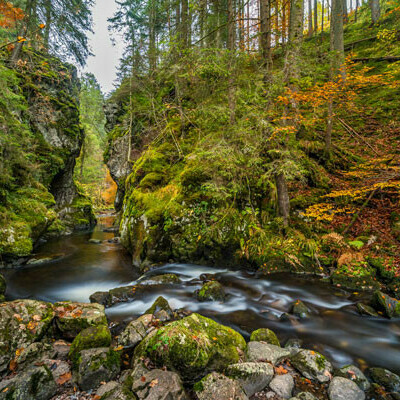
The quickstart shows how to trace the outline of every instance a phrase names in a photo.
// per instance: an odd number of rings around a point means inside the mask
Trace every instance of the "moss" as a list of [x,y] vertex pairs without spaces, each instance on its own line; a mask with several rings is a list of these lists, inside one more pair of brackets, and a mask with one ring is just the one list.
[[80,352],[84,350],[92,348],[107,347],[111,346],[111,333],[106,325],[98,325],[100,326],[90,327],[85,329],[78,334],[72,343],[69,353],[69,357],[75,366],[79,358]]
[[238,349],[244,350],[246,344],[242,336],[230,328],[221,325],[209,319],[197,314],[192,315],[179,321],[173,322],[159,329],[156,333],[145,338],[135,350],[134,357],[148,357],[159,366],[166,366],[178,372],[185,381],[194,381],[205,375],[212,370],[221,370],[230,364],[237,363],[239,359]]
[[252,332],[250,339],[250,341],[261,341],[280,347],[280,342],[278,338],[275,333],[271,330],[266,328],[262,328]]
[[172,315],[172,311],[168,302],[164,297],[160,296],[156,300],[153,304],[144,314],[155,314],[162,310],[167,312],[170,315]]
[[209,281],[211,282],[206,282],[202,287],[197,293],[196,295],[198,300],[202,302],[207,301],[223,301],[225,297],[225,293],[223,288],[221,284],[219,282],[215,281]]

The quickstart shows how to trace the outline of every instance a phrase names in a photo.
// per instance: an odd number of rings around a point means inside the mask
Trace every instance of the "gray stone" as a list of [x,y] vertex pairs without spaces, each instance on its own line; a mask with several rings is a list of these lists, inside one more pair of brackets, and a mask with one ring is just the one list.
[[133,348],[139,343],[147,336],[151,323],[153,320],[153,315],[149,314],[145,314],[136,320],[129,323],[128,325],[118,338],[118,344],[127,348]]
[[290,400],[317,400],[311,393],[307,392],[302,392],[298,394],[297,393],[296,397],[291,398]]
[[134,381],[132,385],[132,391],[135,393],[139,400],[187,400],[188,398],[184,390],[182,382],[178,374],[169,371],[159,370],[156,369],[149,372]]
[[71,344],[63,340],[58,340],[51,344],[52,345],[55,353],[54,358],[60,360],[67,360],[70,349]]
[[0,400],[48,400],[56,394],[57,386],[52,374],[46,366],[33,366],[24,371],[13,378],[9,380],[4,380],[0,382]]
[[49,360],[44,360],[45,365],[49,368],[52,373],[53,376],[55,381],[57,382],[59,378],[63,377],[72,372],[69,364],[65,361],[57,360],[52,359],[54,360],[47,359]]
[[349,365],[343,367],[336,371],[335,376],[346,378],[353,381],[354,382],[364,391],[368,391],[370,388],[370,383],[366,377],[362,372],[360,369],[353,365]]
[[102,242],[101,240],[95,239],[90,239],[88,242],[92,244],[101,244]]
[[164,322],[173,319],[173,312],[168,302],[164,297],[160,296],[155,300],[155,301],[151,307],[144,313],[146,314],[150,314],[154,315],[155,318],[160,320]]
[[128,388],[124,387],[118,387],[113,390],[106,393],[101,397],[101,400],[137,400],[137,398]]
[[373,381],[381,386],[383,386],[386,390],[396,392],[400,392],[400,377],[388,370],[381,368],[370,368],[368,371],[370,376]]
[[100,386],[98,390],[96,391],[96,395],[101,397],[113,391],[120,386],[119,382],[115,381],[110,381],[105,384]]
[[234,364],[229,366],[226,371],[225,375],[239,382],[239,383],[248,397],[250,397],[256,393],[266,388],[271,381],[274,375],[274,370],[271,364],[265,363],[246,362],[244,363]]
[[329,386],[328,390],[329,400],[365,400],[365,393],[358,387],[356,383],[348,379],[341,377],[334,377]]
[[317,352],[308,350],[302,350],[291,358],[291,363],[304,377],[312,380],[316,380],[321,383],[325,383],[330,381],[332,376],[333,369],[331,364],[324,356]]
[[45,359],[54,358],[56,353],[51,345],[46,343],[36,342],[31,344],[26,348],[19,352],[19,353],[15,360],[18,366],[18,369],[22,369],[28,365],[33,363],[42,361]]
[[269,344],[262,342],[249,342],[246,347],[245,354],[246,361],[251,362],[257,362],[261,361],[265,362],[269,362],[275,365],[292,355],[292,351],[289,349],[283,349],[277,346]]
[[245,400],[249,400],[248,396],[245,393],[238,382],[216,372],[212,372],[212,373],[208,375],[199,382],[194,385],[194,391],[198,399],[199,400]]
[[145,283],[147,282],[151,283],[164,284],[178,284],[182,282],[180,278],[175,274],[162,274],[164,275],[153,276],[147,281],[141,283]]
[[97,349],[82,350],[79,362],[78,369],[75,374],[76,380],[80,388],[86,391],[97,388],[101,382],[115,379],[120,371],[120,357],[119,353],[109,348],[99,348]]
[[286,374],[282,375],[276,375],[272,380],[269,386],[276,394],[284,399],[288,399],[291,398],[294,387],[294,381],[293,377],[289,374]]
[[303,341],[300,339],[290,339],[286,342],[285,347],[286,348],[293,348],[300,349],[302,347]]

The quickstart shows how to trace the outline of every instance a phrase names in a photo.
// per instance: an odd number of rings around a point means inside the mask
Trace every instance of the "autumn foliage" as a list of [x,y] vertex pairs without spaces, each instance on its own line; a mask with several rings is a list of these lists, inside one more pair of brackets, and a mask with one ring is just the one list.
[[17,7],[14,7],[10,2],[2,1],[0,0],[0,27],[7,28],[11,28],[15,27],[16,23],[24,18],[24,13],[22,9]]

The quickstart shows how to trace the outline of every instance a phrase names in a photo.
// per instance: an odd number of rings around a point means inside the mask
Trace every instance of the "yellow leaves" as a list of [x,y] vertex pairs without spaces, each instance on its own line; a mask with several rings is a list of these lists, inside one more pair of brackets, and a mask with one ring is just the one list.
[[38,325],[38,323],[33,321],[31,321],[27,324],[27,328],[32,331],[35,330]]
[[117,347],[116,347],[113,349],[115,352],[122,351],[124,347],[125,346],[119,346]]
[[17,37],[17,41],[18,43],[22,43],[26,41],[28,40],[24,37],[20,36]]
[[15,355],[17,357],[19,357],[22,353],[24,350],[24,348],[20,348],[16,350]]
[[336,205],[325,203],[318,203],[307,208],[303,216],[306,218],[311,218],[319,221],[332,222],[336,214],[353,214],[352,208],[348,206],[346,207],[337,207]]

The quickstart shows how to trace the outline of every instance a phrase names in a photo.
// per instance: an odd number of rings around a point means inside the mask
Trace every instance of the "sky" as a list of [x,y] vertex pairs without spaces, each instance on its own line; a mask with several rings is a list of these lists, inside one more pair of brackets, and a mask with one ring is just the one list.
[[94,55],[88,58],[86,66],[82,72],[90,72],[94,74],[101,86],[103,92],[106,94],[113,90],[113,82],[115,81],[118,64],[123,52],[123,45],[121,40],[117,40],[116,46],[112,46],[111,35],[108,31],[108,24],[107,19],[113,15],[117,8],[117,6],[114,0],[97,0],[93,10],[93,15],[94,25],[93,29],[94,33],[89,35],[89,44]]

